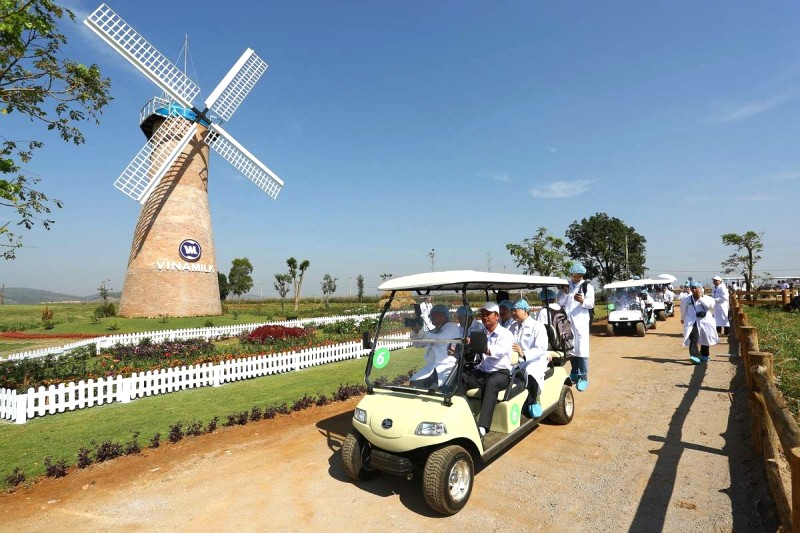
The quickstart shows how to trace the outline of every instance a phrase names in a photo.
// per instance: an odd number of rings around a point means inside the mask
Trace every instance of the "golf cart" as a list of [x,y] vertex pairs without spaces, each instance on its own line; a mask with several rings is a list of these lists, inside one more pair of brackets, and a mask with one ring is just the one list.
[[566,362],[570,356],[561,352],[552,352],[540,398],[543,414],[534,420],[523,416],[522,408],[528,395],[524,376],[512,352],[512,378],[507,388],[499,393],[490,428],[484,437],[480,436],[477,421],[481,406],[481,389],[464,390],[462,375],[486,346],[486,332],[469,332],[469,321],[461,328],[449,326],[458,335],[426,343],[447,343],[447,365],[438,366],[433,379],[418,379],[427,349],[413,346],[390,353],[389,346],[398,346],[398,334],[408,333],[418,319],[413,309],[413,294],[431,296],[434,302],[452,308],[468,304],[468,292],[482,291],[484,295],[496,290],[519,291],[564,287],[567,283],[559,278],[470,271],[449,271],[419,274],[387,280],[378,289],[389,293],[374,334],[364,333],[364,345],[369,351],[365,374],[367,393],[354,410],[352,429],[343,442],[341,453],[345,473],[355,481],[365,480],[380,472],[401,476],[409,480],[421,476],[425,502],[435,511],[448,515],[456,514],[465,506],[471,494],[475,461],[489,461],[530,431],[546,417],[555,424],[568,424],[574,416],[574,398]]
[[671,280],[660,278],[647,279],[647,288],[654,301],[653,306],[653,311],[656,319],[660,321],[666,321],[668,316],[674,316],[674,306],[672,301],[667,301],[664,296],[664,291],[672,282]]
[[630,279],[630,280],[614,282],[605,285],[603,289],[607,291],[608,303],[608,323],[606,329],[607,337],[615,336],[622,330],[633,330],[637,336],[644,337],[647,329],[656,329],[655,314],[651,304],[644,302],[639,296],[642,290],[646,290],[646,286],[650,280]]

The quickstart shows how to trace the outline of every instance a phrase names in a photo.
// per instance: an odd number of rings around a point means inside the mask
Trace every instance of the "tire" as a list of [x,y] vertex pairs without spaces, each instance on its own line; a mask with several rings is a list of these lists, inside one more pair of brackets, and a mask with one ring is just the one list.
[[423,482],[424,499],[433,510],[446,515],[453,515],[460,511],[466,504],[470,497],[474,479],[474,466],[472,458],[468,452],[460,446],[450,445],[432,452],[428,457],[424,467]]
[[661,321],[666,321],[667,319],[667,315],[666,311],[662,310],[661,310],[658,312],[657,319]]
[[657,327],[657,320],[654,320],[651,326],[651,329],[655,330]]
[[573,418],[574,414],[574,396],[571,387],[564,385],[563,384],[561,393],[555,411],[550,414],[549,418],[554,424],[563,425],[569,424]]
[[346,437],[341,448],[341,453],[343,468],[347,476],[356,481],[364,481],[372,478],[377,472],[364,467],[364,459],[369,453],[369,446],[365,438],[356,432],[351,431]]
[[645,325],[643,322],[637,322],[635,326],[636,336],[640,337],[644,337],[645,335],[646,330]]
[[611,337],[615,336],[615,332],[614,325],[610,323],[606,325],[606,335],[607,337]]

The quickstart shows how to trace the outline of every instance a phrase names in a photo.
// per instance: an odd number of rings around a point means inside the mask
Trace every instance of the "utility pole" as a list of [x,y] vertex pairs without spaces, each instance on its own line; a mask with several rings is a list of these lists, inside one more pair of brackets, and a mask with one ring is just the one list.
[[431,251],[426,255],[428,255],[431,266],[432,273],[435,269],[435,249],[432,248]]
[[491,252],[488,252],[486,253],[487,257],[487,271],[490,272],[491,272],[491,263],[492,259],[491,256]]
[[628,256],[628,235],[626,231],[625,238],[625,263],[626,275],[626,279],[630,279],[629,259]]
[[0,305],[1,307],[4,303],[4,285],[3,283],[2,288],[0,288]]

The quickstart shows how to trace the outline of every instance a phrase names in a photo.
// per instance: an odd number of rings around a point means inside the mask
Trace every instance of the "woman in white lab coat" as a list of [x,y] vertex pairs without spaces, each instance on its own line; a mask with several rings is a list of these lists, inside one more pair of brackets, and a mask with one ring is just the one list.
[[714,316],[718,334],[728,335],[730,326],[729,319],[729,294],[727,289],[720,276],[714,276],[713,281],[714,287],[711,296],[715,301],[714,312]]
[[715,320],[712,314],[715,302],[712,297],[704,295],[704,290],[701,282],[693,281],[690,284],[691,295],[681,300],[681,322],[684,327],[684,346],[689,348],[690,360],[694,365],[709,361],[709,347],[717,344],[719,339],[717,332]]

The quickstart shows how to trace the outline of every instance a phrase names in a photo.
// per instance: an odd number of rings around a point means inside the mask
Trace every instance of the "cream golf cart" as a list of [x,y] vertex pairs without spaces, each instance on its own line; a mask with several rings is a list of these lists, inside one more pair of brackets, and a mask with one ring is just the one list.
[[[466,505],[472,491],[475,461],[489,461],[546,418],[557,424],[568,424],[574,415],[574,400],[565,353],[552,352],[540,398],[543,414],[532,420],[521,414],[527,395],[523,373],[512,358],[514,368],[509,386],[500,392],[489,432],[481,439],[476,421],[481,407],[481,390],[463,391],[462,373],[473,361],[479,345],[487,343],[485,333],[462,333],[435,342],[447,343],[448,360],[437,366],[433,379],[417,379],[424,371],[426,350],[417,346],[390,352],[393,343],[396,347],[399,335],[408,334],[418,317],[413,310],[413,295],[431,296],[434,304],[444,304],[452,310],[467,304],[467,298],[482,299],[493,291],[504,290],[513,293],[566,286],[567,282],[559,278],[469,271],[451,271],[419,274],[388,280],[378,288],[389,294],[374,335],[365,334],[364,345],[370,350],[365,373],[367,392],[354,411],[352,431],[347,435],[342,446],[343,471],[354,480],[367,480],[379,471],[412,479],[421,476],[425,502],[436,512],[454,515]],[[450,328],[457,332],[470,329],[467,321],[464,328]]]
[[645,289],[650,280],[644,279],[632,279],[624,281],[612,282],[604,286],[608,300],[608,311],[607,336],[614,336],[624,330],[633,330],[637,336],[644,337],[647,329],[656,329],[655,314],[651,304],[645,304],[639,296],[640,292]]

